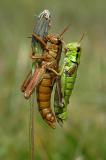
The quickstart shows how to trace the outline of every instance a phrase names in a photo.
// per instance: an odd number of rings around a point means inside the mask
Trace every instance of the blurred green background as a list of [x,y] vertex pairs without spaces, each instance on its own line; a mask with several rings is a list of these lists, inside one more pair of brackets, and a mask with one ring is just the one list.
[[25,77],[31,67],[31,61],[29,58],[29,54],[31,50],[30,45],[30,40],[26,38],[32,31],[34,20],[34,15],[39,13],[45,9],[49,9],[52,16],[52,25],[50,33],[60,33],[64,27],[71,23],[71,28],[64,34],[64,40],[66,43],[79,40],[83,32],[87,32],[87,34],[82,42],[82,52],[81,63],[78,71],[78,75],[72,97],[71,96],[69,107],[68,105],[69,117],[65,123],[63,128],[57,127],[57,129],[53,130],[45,124],[41,118],[36,105],[35,118],[35,159],[38,160],[106,160],[106,82],[106,52],[106,0],[57,0],[45,0],[1,0],[0,3],[0,159],[7,160],[25,160],[29,159],[29,135],[28,131],[29,125],[29,102],[25,100],[20,91],[20,87]]

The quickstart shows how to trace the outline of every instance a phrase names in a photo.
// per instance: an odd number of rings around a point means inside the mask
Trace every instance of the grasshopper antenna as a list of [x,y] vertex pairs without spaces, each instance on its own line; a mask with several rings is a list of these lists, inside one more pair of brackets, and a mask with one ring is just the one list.
[[70,24],[66,27],[65,28],[62,32],[61,32],[59,36],[62,37],[64,33],[68,30],[71,24]]
[[79,43],[83,40],[84,36],[88,33],[83,33],[79,41],[77,42]]

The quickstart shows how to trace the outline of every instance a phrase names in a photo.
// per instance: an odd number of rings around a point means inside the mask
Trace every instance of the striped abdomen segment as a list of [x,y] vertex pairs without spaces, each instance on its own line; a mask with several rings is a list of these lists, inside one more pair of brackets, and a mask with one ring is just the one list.
[[51,77],[49,73],[45,73],[44,77],[39,85],[38,84],[37,91],[37,99],[39,110],[43,119],[53,128],[55,128],[55,122],[56,122],[54,114],[52,111],[51,106],[51,98],[52,86],[52,82]]
[[71,76],[69,77],[65,75],[65,85],[64,92],[65,104],[67,105],[69,103],[69,99],[72,93],[73,87],[74,89],[74,85],[76,78],[76,72]]

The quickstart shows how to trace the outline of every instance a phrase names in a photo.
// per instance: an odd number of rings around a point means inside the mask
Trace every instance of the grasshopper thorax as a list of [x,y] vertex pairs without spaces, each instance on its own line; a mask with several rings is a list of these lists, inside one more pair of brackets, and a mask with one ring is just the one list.
[[47,38],[47,41],[52,43],[58,45],[61,43],[61,40],[58,36],[54,35],[47,35],[46,40]]
[[66,57],[71,60],[71,61],[76,63],[79,64],[80,62],[81,48],[79,43],[75,42],[73,43],[68,43],[65,50]]

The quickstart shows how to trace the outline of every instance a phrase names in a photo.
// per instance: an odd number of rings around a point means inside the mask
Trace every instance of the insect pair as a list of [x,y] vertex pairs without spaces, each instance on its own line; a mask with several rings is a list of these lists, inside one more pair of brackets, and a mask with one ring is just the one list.
[[[32,69],[25,80],[21,88],[21,89],[24,94],[24,96],[27,100],[32,95],[36,88],[37,99],[38,107],[42,117],[46,122],[48,124],[53,128],[55,128],[56,119],[60,124],[66,119],[67,115],[67,106],[69,103],[69,99],[71,95],[74,85],[77,73],[78,66],[80,62],[80,53],[81,55],[80,43],[70,43],[66,45],[65,50],[65,56],[63,62],[63,67],[60,67],[59,64],[61,57],[63,45],[62,36],[67,29],[67,26],[59,36],[55,35],[50,35],[49,36],[48,31],[50,24],[50,12],[47,10],[43,11],[38,17],[36,25],[34,27],[32,35],[32,43],[31,41],[32,51],[31,58],[33,61],[32,65]],[[54,112],[52,111],[51,104],[51,94],[55,83],[56,85],[54,99]]]

